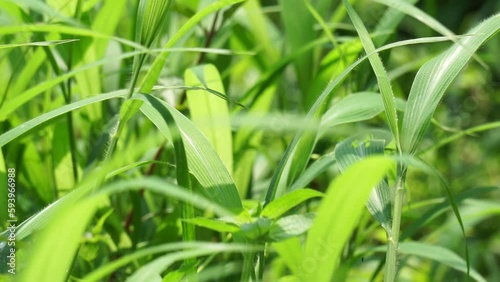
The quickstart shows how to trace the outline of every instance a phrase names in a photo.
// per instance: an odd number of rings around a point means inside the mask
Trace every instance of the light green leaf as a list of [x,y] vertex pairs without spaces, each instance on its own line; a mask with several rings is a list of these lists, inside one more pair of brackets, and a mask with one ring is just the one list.
[[294,207],[307,200],[317,197],[322,197],[323,193],[315,190],[309,189],[301,189],[286,194],[270,203],[262,210],[261,216],[266,217],[273,219],[279,217]]
[[365,204],[373,187],[382,180],[382,178],[394,164],[392,160],[381,157],[371,157],[360,161],[351,166],[341,175],[332,182],[328,188],[326,196],[318,209],[314,223],[310,230],[306,241],[305,250],[300,268],[302,281],[309,281],[326,282],[330,281],[334,270],[337,266],[341,254],[345,244],[349,238],[361,215]]
[[[47,227],[37,236],[35,244],[30,254],[26,263],[26,267],[20,275],[20,280],[28,282],[35,281],[51,281],[56,282],[61,281],[66,281],[66,277],[78,249],[82,235],[89,221],[98,207],[99,201],[95,200],[82,201],[74,204],[66,204],[59,209]],[[65,231],[61,232],[61,226],[64,226]],[[38,263],[43,260],[45,263]]]
[[[227,101],[220,98],[207,91],[199,90],[187,90],[187,99],[189,107],[191,120],[204,134],[210,142],[224,163],[228,171],[232,173],[233,167],[233,155],[231,127]],[[204,87],[225,95],[224,87],[218,71],[215,66],[211,65],[196,66],[185,71],[185,86]]]

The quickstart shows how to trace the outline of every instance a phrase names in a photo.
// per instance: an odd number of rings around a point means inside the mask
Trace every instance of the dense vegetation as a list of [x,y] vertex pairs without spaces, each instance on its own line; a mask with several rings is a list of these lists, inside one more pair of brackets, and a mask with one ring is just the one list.
[[0,157],[1,281],[466,281],[500,281],[500,128],[500,36],[500,4],[497,0],[469,1],[397,0],[246,0],[28,0],[24,1],[4,0],[0,2]]

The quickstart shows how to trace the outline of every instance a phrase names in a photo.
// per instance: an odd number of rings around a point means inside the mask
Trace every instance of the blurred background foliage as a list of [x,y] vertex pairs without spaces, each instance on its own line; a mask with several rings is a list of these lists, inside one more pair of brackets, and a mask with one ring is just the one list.
[[[233,124],[233,177],[242,198],[262,201],[275,168],[295,133],[294,121],[303,117],[332,77],[363,55],[362,49],[356,42],[357,35],[340,1],[310,1],[312,9],[302,0],[261,1],[249,0],[224,9],[203,19],[177,46],[184,48],[200,47],[232,50],[230,55],[182,51],[171,53],[157,83],[166,87],[184,85],[185,71],[195,65],[212,64],[220,74],[223,87],[229,98],[242,104],[228,103],[231,115],[236,121],[245,113],[255,113],[266,118],[265,124],[257,125],[258,131],[247,130],[248,120]],[[6,111],[10,101],[32,90],[36,93],[12,112],[1,116],[0,128],[2,133],[42,114],[90,96],[128,88],[133,57],[119,58],[134,49],[137,1],[14,1],[0,1],[0,44],[13,44],[40,41],[76,39],[80,41],[50,46],[28,46],[0,49],[0,111]],[[476,53],[485,65],[473,59],[452,84],[439,107],[419,153],[424,160],[434,165],[445,177],[456,196],[465,225],[472,266],[489,281],[500,281],[500,128],[473,133],[464,131],[487,123],[500,122],[500,36],[495,36]],[[93,104],[56,120],[1,148],[6,166],[17,169],[17,218],[24,220],[66,194],[99,157],[102,133],[111,117],[120,110],[116,101],[110,100],[101,104]],[[142,244],[153,245],[181,240],[179,212],[176,199],[159,199],[146,192],[141,198],[143,210],[134,212],[135,219],[131,219],[131,202],[139,198],[139,191],[110,196],[110,204],[99,210],[86,232],[70,277],[81,277]],[[437,178],[413,170],[409,175],[407,199],[401,228],[404,240],[420,241],[449,248],[463,257],[463,237]],[[456,34],[462,34],[500,9],[500,2],[496,0],[463,1],[447,0],[411,1]],[[448,48],[450,42],[402,46],[380,53],[391,78],[395,95],[405,101],[417,70],[427,61]],[[366,212],[357,229],[344,254],[345,261],[356,253],[365,253],[362,261],[351,262],[348,281],[359,281],[382,276],[376,270],[383,258],[383,252],[366,252],[385,243],[383,231]],[[439,263],[413,257],[403,257],[402,281],[458,281],[464,275]],[[365,122],[341,125],[327,131],[315,148],[309,164],[330,153],[338,142],[366,129],[387,128],[383,114]],[[173,2],[159,37],[150,49],[161,48],[182,25],[198,11],[215,1],[208,0],[178,0]],[[144,165],[117,177],[124,179],[146,174],[175,179],[172,147],[157,143],[138,158],[144,161],[156,158],[164,163]],[[137,161],[137,156],[127,156],[143,139],[156,136],[154,125],[142,116],[134,119],[118,144],[123,163]],[[435,31],[412,18],[404,17],[395,30],[372,35],[377,46],[408,39],[437,35]],[[379,90],[368,61],[356,68],[335,92],[330,103],[355,92]],[[370,0],[352,1],[369,31],[376,30],[387,8]],[[184,89],[166,89],[153,91],[188,116],[190,110]],[[307,187],[323,191],[339,173],[337,166],[331,166],[308,183]],[[265,279],[273,281],[287,273],[282,258],[271,253]],[[215,258],[217,262],[232,261],[228,267],[234,274],[223,281],[238,279],[238,255],[223,254]],[[89,68],[50,86],[43,83],[94,62],[102,62],[99,67]],[[197,239],[207,241],[221,241],[226,239],[215,231],[197,227]],[[112,281],[122,281],[134,266],[113,273]],[[26,30],[22,24],[51,24],[47,30]],[[89,37],[73,31],[63,31],[66,26],[92,31]],[[297,208],[290,213],[299,213],[315,207],[316,201],[305,207]],[[314,16],[316,12],[329,28],[330,36]],[[143,75],[147,72],[155,55],[147,57]],[[453,142],[439,143],[451,136],[457,137]],[[2,225],[7,214],[1,208]],[[120,43],[116,38],[129,40]],[[17,27],[16,33],[8,30]]]

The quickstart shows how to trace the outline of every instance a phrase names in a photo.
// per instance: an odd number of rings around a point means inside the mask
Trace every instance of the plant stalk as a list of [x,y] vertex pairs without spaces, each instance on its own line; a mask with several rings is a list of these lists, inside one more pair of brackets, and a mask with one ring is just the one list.
[[402,210],[404,202],[405,194],[405,176],[406,167],[400,167],[398,175],[395,196],[393,211],[393,219],[391,229],[391,231],[388,235],[388,240],[386,260],[386,268],[385,273],[384,282],[393,282],[395,281],[398,269],[398,250],[401,219]]

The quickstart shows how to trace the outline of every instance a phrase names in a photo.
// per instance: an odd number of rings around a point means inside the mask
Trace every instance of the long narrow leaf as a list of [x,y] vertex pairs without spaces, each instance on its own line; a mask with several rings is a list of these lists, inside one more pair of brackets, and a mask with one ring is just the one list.
[[448,50],[424,65],[417,74],[412,86],[409,96],[403,119],[402,132],[402,148],[404,152],[412,154],[416,151],[430,123],[433,114],[445,92],[448,87],[479,47],[500,30],[500,14],[497,14],[484,21],[468,32],[474,36],[459,39],[459,44],[455,44]]

